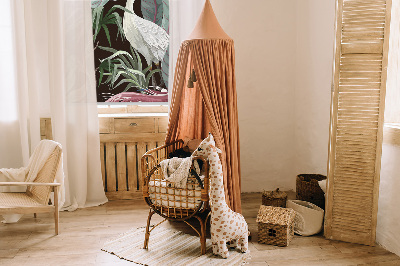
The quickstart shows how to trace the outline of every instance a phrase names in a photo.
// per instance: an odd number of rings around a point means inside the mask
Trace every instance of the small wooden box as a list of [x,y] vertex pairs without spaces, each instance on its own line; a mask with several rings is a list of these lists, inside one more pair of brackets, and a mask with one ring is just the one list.
[[257,218],[258,228],[258,242],[260,243],[273,245],[285,247],[288,246],[294,235],[294,220],[296,215],[295,211],[291,209],[269,206],[261,205],[258,214]]
[[262,195],[262,205],[270,206],[279,207],[285,208],[286,206],[287,197],[287,193],[284,192],[279,190],[279,188],[275,189],[277,190],[271,191],[264,191]]

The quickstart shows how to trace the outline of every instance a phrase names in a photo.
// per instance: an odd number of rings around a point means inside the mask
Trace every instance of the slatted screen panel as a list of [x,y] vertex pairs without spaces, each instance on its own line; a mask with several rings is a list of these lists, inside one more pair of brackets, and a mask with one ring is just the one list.
[[325,228],[325,237],[332,239],[370,245],[375,243],[376,220],[379,180],[381,148],[387,62],[388,38],[391,2],[387,0],[338,0],[336,15],[336,37],[334,78],[332,94],[330,139],[328,171],[328,186]]

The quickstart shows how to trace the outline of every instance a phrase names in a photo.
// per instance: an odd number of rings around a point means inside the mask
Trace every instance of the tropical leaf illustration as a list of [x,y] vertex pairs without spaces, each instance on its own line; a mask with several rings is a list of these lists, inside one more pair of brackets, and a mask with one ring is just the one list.
[[148,20],[160,26],[162,25],[163,15],[163,0],[141,0],[141,11],[144,19]]
[[[98,100],[102,101],[115,92],[117,93],[129,91],[140,92],[144,94],[149,94],[148,90],[150,85],[154,86],[153,90],[159,90],[163,87],[168,89],[169,59],[169,50],[166,42],[169,32],[169,0],[136,0],[136,4],[140,4],[141,11],[136,12],[139,17],[126,15],[128,14],[135,14],[133,7],[126,8],[113,0],[90,0],[92,5],[92,21],[96,71],[98,92]],[[125,15],[130,18],[134,17],[137,20],[141,19],[147,27],[150,23],[153,28],[157,27],[162,39],[162,44],[156,51],[150,50],[157,55],[157,60],[149,60],[139,48],[143,45],[147,45],[147,43],[141,44],[137,47],[137,39],[132,41],[130,38],[129,31],[124,31],[124,24],[128,22],[122,20]],[[151,33],[143,29],[144,36],[148,37]],[[160,26],[165,32],[159,31]],[[112,93],[108,90],[115,90]],[[126,2],[126,0],[119,2]]]
[[[169,46],[164,57],[161,63],[161,66],[162,78],[167,89],[168,89],[169,69]],[[162,27],[169,35],[169,0],[163,0],[163,12]]]
[[125,38],[122,22],[122,17],[116,12],[117,8],[126,12],[132,13],[131,11],[119,5],[114,5],[104,16],[104,7],[101,5],[92,10],[92,20],[94,33],[93,34],[93,40],[95,41],[97,37],[101,30],[104,30],[107,40],[111,47],[111,42],[110,31],[108,27],[110,25],[117,25],[118,30],[117,33],[117,39],[120,34],[122,38]]
[[131,46],[131,53],[124,51],[119,51],[112,48],[98,46],[99,48],[112,53],[110,56],[102,60],[101,61],[99,69],[100,74],[99,85],[105,75],[107,77],[104,83],[109,85],[111,89],[113,89],[123,84],[127,84],[123,92],[127,91],[134,86],[138,91],[142,92],[148,89],[151,77],[156,73],[161,71],[159,69],[151,70],[151,66],[149,66],[144,69],[139,55]]
[[161,27],[169,34],[169,0],[163,0],[163,14],[162,23]]
[[166,88],[168,89],[169,71],[169,46],[164,57],[161,63],[161,66],[162,78],[164,82]]

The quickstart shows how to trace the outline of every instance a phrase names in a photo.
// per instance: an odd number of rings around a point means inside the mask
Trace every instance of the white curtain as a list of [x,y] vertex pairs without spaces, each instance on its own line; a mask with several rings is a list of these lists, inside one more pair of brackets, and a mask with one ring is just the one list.
[[23,163],[20,141],[18,118],[17,107],[16,103],[17,95],[15,88],[15,74],[14,46],[12,30],[11,5],[11,1],[0,1],[0,35],[3,39],[0,43],[0,70],[0,80],[2,81],[0,84],[0,168],[6,167],[11,168],[20,167]]
[[[92,36],[91,9],[89,0],[9,0],[1,2],[11,2],[13,29],[14,27],[14,41],[16,86],[9,85],[6,90],[17,91],[13,106],[18,106],[14,120],[10,118],[11,114],[1,113],[0,120],[12,120],[9,126],[2,127],[1,134],[15,136],[11,142],[0,141],[1,156],[0,167],[17,167],[26,166],[31,153],[40,141],[40,117],[51,117],[53,130],[53,139],[63,146],[66,199],[64,205],[64,210],[73,210],[80,208],[99,205],[107,201],[103,187],[101,175],[96,93]],[[11,152],[15,154],[13,161],[3,161],[5,152]]]

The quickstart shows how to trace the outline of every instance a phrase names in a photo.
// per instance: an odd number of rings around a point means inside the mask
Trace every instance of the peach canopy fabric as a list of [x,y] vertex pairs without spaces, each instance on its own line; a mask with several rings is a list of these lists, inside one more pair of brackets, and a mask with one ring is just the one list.
[[[204,139],[210,131],[215,139],[217,147],[222,150],[221,160],[223,169],[226,200],[231,209],[237,212],[241,212],[241,190],[240,167],[239,132],[238,123],[237,98],[234,69],[235,65],[234,43],[232,39],[195,39],[184,41],[180,48],[176,66],[170,109],[169,124],[166,139],[166,144],[178,139],[190,138],[195,139]],[[193,68],[197,79],[194,83],[194,88],[188,88],[187,83]]]

